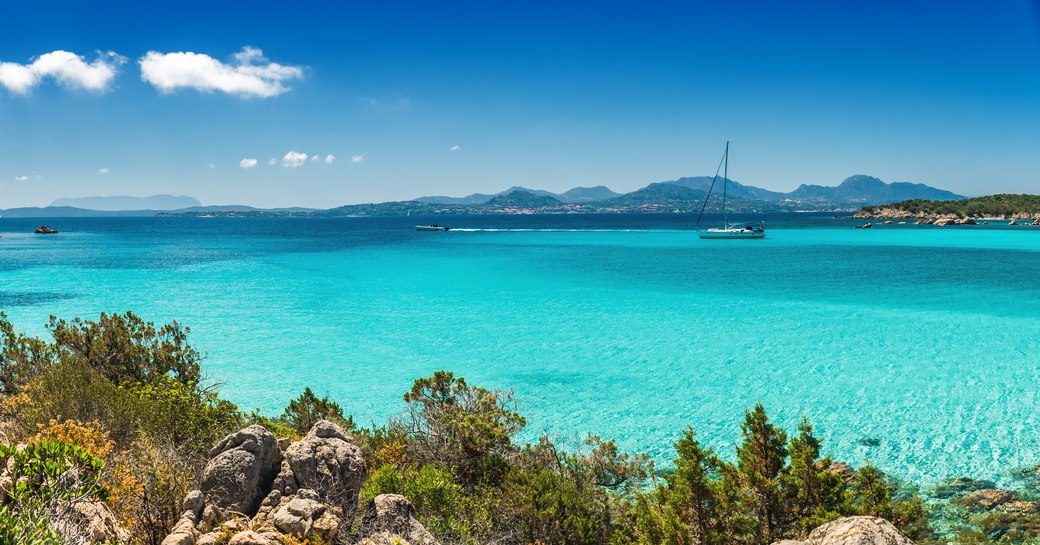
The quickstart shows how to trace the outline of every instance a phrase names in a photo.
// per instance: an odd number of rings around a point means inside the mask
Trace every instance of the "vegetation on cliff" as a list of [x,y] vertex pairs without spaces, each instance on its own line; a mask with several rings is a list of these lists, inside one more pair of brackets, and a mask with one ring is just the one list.
[[[401,494],[413,502],[420,521],[443,543],[504,543],[765,545],[784,538],[803,538],[816,526],[849,514],[885,517],[914,539],[930,538],[925,506],[918,496],[869,465],[856,470],[821,456],[821,441],[806,419],[792,436],[771,422],[761,404],[747,411],[740,427],[743,439],[730,457],[710,450],[690,428],[677,439],[672,464],[659,470],[645,454],[622,452],[614,441],[590,435],[581,449],[565,450],[545,436],[531,443],[521,439],[526,422],[511,391],[485,390],[445,371],[417,380],[403,398],[405,411],[380,428],[358,428],[339,403],[306,390],[277,417],[243,412],[204,383],[197,353],[188,342],[189,329],[176,323],[158,327],[130,313],[102,316],[96,321],[50,319],[51,340],[23,336],[0,313],[0,418],[6,446],[0,448],[6,470],[0,477],[0,543],[79,543],[86,530],[64,514],[88,504],[124,529],[109,533],[114,542],[159,545],[177,523],[185,496],[198,487],[212,445],[247,424],[260,424],[278,436],[299,439],[320,420],[332,420],[354,437],[371,477],[360,488],[361,499],[369,503],[384,494]],[[952,493],[967,522],[954,533],[962,543],[1025,541],[1040,536],[1040,515],[1021,513],[1037,506],[1016,497],[1019,511],[979,511],[979,502],[966,499],[980,490],[970,487]]]
[[908,200],[885,205],[863,207],[857,216],[868,217],[931,217],[950,216],[978,218],[982,217],[1001,218],[1032,218],[1040,213],[1040,195],[1022,194],[997,194],[958,200]]

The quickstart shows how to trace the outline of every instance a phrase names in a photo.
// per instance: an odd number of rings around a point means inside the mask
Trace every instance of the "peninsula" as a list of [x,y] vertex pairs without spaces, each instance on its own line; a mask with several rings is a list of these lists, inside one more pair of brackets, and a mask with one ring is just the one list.
[[853,216],[857,218],[884,219],[909,218],[928,220],[949,219],[970,219],[1040,220],[1040,195],[1024,194],[997,194],[986,196],[955,200],[926,200],[914,199],[876,206],[864,206]]

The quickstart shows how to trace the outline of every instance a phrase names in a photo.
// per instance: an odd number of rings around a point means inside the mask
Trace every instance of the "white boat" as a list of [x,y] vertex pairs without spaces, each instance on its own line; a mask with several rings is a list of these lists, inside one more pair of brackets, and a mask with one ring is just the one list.
[[437,224],[432,224],[430,225],[416,225],[415,227],[417,231],[448,231],[451,229],[445,226],[441,226]]
[[[758,239],[765,238],[765,229],[761,224],[757,225],[734,223],[729,223],[727,203],[728,169],[728,157],[729,143],[727,140],[722,164],[723,170],[723,194],[722,205],[724,220],[721,228],[712,228],[698,232],[699,238],[704,239]],[[718,178],[718,169],[713,179],[697,222],[698,226],[711,196],[711,192]]]

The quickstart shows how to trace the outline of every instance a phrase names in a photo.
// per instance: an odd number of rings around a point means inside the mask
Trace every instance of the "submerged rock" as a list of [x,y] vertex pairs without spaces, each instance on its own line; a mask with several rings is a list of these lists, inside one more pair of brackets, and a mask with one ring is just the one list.
[[1008,491],[993,489],[980,489],[971,492],[959,502],[973,510],[990,510],[998,506],[1006,504],[1017,499],[1016,495]]
[[937,498],[946,499],[966,495],[971,492],[984,489],[996,489],[995,482],[987,480],[976,480],[965,477],[959,477],[941,480],[934,490],[934,494]]

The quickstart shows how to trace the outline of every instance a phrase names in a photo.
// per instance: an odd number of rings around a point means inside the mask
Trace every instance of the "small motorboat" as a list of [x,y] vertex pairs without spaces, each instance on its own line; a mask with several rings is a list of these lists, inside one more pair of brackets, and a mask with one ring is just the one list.
[[417,231],[448,231],[451,229],[446,226],[441,226],[437,224],[431,224],[429,225],[416,225],[415,227]]

